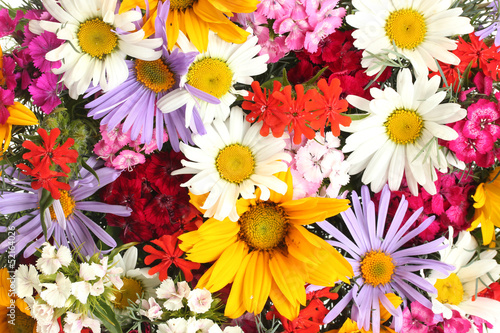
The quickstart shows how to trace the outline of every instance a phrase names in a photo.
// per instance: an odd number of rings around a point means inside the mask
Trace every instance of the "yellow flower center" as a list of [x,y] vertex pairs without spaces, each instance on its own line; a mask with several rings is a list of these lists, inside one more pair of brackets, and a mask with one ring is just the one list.
[[[62,190],[60,192],[61,195],[59,200],[66,218],[73,213],[75,206],[76,205],[74,200],[70,194],[66,191]],[[50,206],[49,209],[52,221],[53,220],[57,220],[56,215],[53,206]]]
[[380,251],[376,251],[372,250],[366,254],[361,263],[361,273],[363,278],[365,282],[373,286],[377,286],[381,284],[385,285],[391,281],[395,270],[395,266],[392,257],[384,252]]
[[133,278],[123,277],[122,280],[124,284],[121,289],[114,292],[115,299],[113,302],[114,306],[119,309],[124,309],[130,305],[130,302],[135,303],[138,298],[141,297],[144,290],[141,282]]
[[153,61],[144,61],[136,58],[135,63],[135,68],[136,72],[137,80],[143,84],[143,85],[156,93],[166,91],[171,88],[175,84],[174,74],[164,62],[160,59]]
[[239,184],[250,177],[254,173],[255,165],[255,160],[251,150],[247,147],[239,144],[232,144],[220,150],[215,160],[216,168],[219,174],[220,178],[232,183]]
[[82,51],[95,58],[103,59],[102,57],[112,53],[118,44],[118,37],[113,31],[112,33],[113,26],[105,22],[99,18],[95,18],[81,23],[77,35],[78,40]]
[[191,8],[192,8],[193,4],[198,0],[171,0],[170,3],[170,10],[185,10]]
[[238,221],[240,225],[240,230],[239,237],[248,244],[248,246],[256,250],[271,250],[283,244],[288,228],[288,220],[284,210],[276,204],[272,202],[259,202],[257,205],[251,206],[249,210],[242,214]]
[[424,41],[427,30],[425,20],[422,14],[413,9],[401,9],[395,11],[390,14],[386,21],[385,28],[386,34],[390,41],[395,43],[396,46],[401,49],[414,49]]
[[450,276],[444,279],[438,279],[434,286],[438,292],[437,300],[442,303],[445,304],[457,305],[461,303],[463,299],[464,293],[463,285],[458,277],[454,272]]
[[[36,320],[24,313],[16,306],[15,311],[14,325],[6,321],[8,331],[5,333],[26,333],[33,332],[34,327],[36,327]],[[12,318],[7,317],[7,320],[10,320]]]
[[228,92],[232,85],[233,73],[230,69],[225,61],[211,58],[204,58],[193,63],[190,67],[187,74],[187,83],[196,88],[219,98],[223,96]]
[[403,109],[397,109],[391,113],[384,124],[390,139],[397,144],[404,145],[410,143],[414,143],[421,136],[423,127],[423,120],[419,114],[416,111]]

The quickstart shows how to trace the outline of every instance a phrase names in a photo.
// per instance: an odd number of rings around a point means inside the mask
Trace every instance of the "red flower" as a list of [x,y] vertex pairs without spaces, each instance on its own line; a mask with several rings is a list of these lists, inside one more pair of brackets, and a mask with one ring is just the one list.
[[306,109],[311,111],[316,110],[321,114],[318,121],[320,125],[321,133],[324,137],[324,128],[330,124],[331,130],[333,135],[338,137],[340,134],[340,129],[339,125],[348,126],[351,124],[351,118],[340,113],[347,111],[348,103],[346,100],[340,99],[340,95],[342,91],[339,80],[334,78],[329,85],[324,78],[317,83],[318,87],[323,93],[322,95],[314,90],[311,90],[315,96],[310,100],[306,102]]
[[277,115],[281,122],[272,129],[274,137],[280,137],[283,133],[285,128],[288,127],[289,132],[294,132],[293,142],[296,144],[300,144],[302,140],[302,133],[309,139],[313,139],[315,136],[315,129],[319,129],[318,122],[318,116],[321,116],[316,112],[312,112],[306,109],[305,105],[308,100],[310,100],[316,91],[310,90],[304,95],[304,87],[301,85],[296,85],[295,88],[296,94],[296,98],[292,98],[292,86],[287,86],[280,92],[273,92],[272,96],[282,103],[277,110]]
[[23,158],[27,160],[39,158],[38,162],[34,167],[32,173],[41,173],[42,177],[46,173],[48,173],[52,163],[59,165],[64,173],[70,173],[70,168],[66,165],[69,163],[75,163],[78,156],[78,151],[69,149],[74,143],[73,138],[68,138],[64,144],[54,148],[57,139],[60,133],[58,128],[52,129],[49,136],[43,128],[39,128],[37,131],[42,138],[43,142],[43,146],[38,146],[31,141],[27,140],[23,143],[23,147],[32,151],[23,154]]
[[173,264],[182,270],[185,276],[186,281],[190,281],[194,278],[191,270],[195,270],[200,268],[200,264],[184,260],[180,258],[184,253],[183,251],[179,249],[177,235],[165,235],[151,242],[158,246],[163,250],[158,250],[149,245],[144,246],[144,251],[152,254],[146,256],[144,261],[146,265],[149,265],[156,260],[160,260],[162,262],[148,270],[150,275],[160,272],[159,279],[162,281],[168,278],[168,269]]
[[31,185],[34,190],[38,190],[42,187],[50,192],[52,197],[56,200],[60,199],[60,190],[70,190],[69,184],[64,183],[57,180],[57,177],[67,177],[67,174],[60,172],[56,172],[49,169],[43,176],[39,173],[33,173],[34,170],[25,164],[17,164],[17,166],[23,174],[32,176],[33,178]]
[[472,63],[472,68],[479,67],[486,75],[492,77],[495,81],[498,76],[498,69],[500,66],[500,55],[498,52],[498,47],[492,45],[490,48],[473,33],[469,33],[469,37],[471,41],[470,43],[465,42],[460,36],[457,49],[454,53],[460,58],[459,70],[463,73],[471,61]]
[[[438,62],[440,67],[443,72],[446,82],[443,82],[443,87],[445,87],[447,82],[447,86],[452,86],[454,91],[457,92],[459,91],[461,87],[460,83],[461,79],[461,75],[459,75],[459,70],[459,66],[450,64],[443,63],[439,61]],[[441,77],[441,73],[439,71],[435,72],[430,72],[429,77],[437,76]],[[460,70],[461,74],[463,70]]]
[[495,282],[487,286],[489,287],[485,289],[479,293],[478,292],[478,296],[483,297],[485,297],[499,301],[500,301],[500,284],[499,282]]
[[172,182],[181,183],[186,181],[191,177],[188,175],[184,175],[172,176],[171,173],[175,170],[182,168],[181,159],[184,157],[182,153],[172,151],[168,152],[161,152],[151,155],[150,161],[147,168],[145,170],[145,174],[148,181],[162,192],[165,193],[171,185]]
[[249,95],[245,97],[245,101],[241,104],[243,109],[251,111],[246,117],[246,120],[251,123],[258,121],[263,121],[263,125],[260,131],[261,136],[265,136],[269,135],[269,130],[273,128],[275,125],[280,123],[279,119],[275,114],[280,103],[273,95],[275,92],[279,92],[281,88],[281,84],[278,80],[273,82],[273,92],[266,88],[262,89],[258,81],[254,81],[251,85],[254,92],[249,92]]
[[323,321],[326,315],[330,311],[324,306],[324,302],[319,298],[326,297],[333,300],[338,299],[338,294],[329,292],[329,287],[313,292],[307,293],[307,299],[310,300],[309,304],[299,312],[299,316],[295,319],[291,321],[286,318],[279,313],[273,305],[270,311],[266,314],[266,318],[270,320],[274,317],[278,317],[283,324],[284,332],[311,333],[316,333],[320,331],[320,326],[323,325]]

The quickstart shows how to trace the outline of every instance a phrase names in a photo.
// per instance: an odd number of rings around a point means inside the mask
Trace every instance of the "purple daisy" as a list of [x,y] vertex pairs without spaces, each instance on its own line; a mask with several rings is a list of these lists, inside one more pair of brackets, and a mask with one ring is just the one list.
[[[136,140],[141,133],[141,143],[148,143],[152,140],[154,127],[156,131],[156,140],[160,150],[163,143],[163,133],[165,128],[168,134],[172,146],[175,151],[179,151],[179,139],[186,143],[191,143],[191,133],[204,134],[206,133],[200,116],[196,109],[186,111],[185,103],[179,102],[179,107],[168,113],[162,113],[157,106],[157,101],[166,96],[179,87],[180,77],[187,73],[188,68],[196,56],[197,52],[183,53],[177,48],[171,52],[167,50],[166,20],[169,10],[168,2],[163,4],[159,1],[155,26],[162,29],[156,29],[155,36],[163,38],[162,58],[154,61],[145,61],[137,59],[132,61],[126,61],[129,71],[128,78],[119,86],[105,93],[85,106],[91,110],[88,115],[97,119],[103,118],[100,125],[106,125],[109,132],[124,119],[123,132],[128,132],[131,128],[131,139]],[[189,91],[197,97],[210,103],[219,103],[218,99],[191,86]],[[88,90],[86,97],[100,91],[100,86]]]
[[415,286],[431,293],[436,293],[434,286],[419,275],[421,269],[433,269],[446,273],[454,268],[437,260],[419,258],[417,256],[430,254],[446,247],[443,237],[428,243],[409,248],[401,247],[428,227],[434,220],[434,216],[428,218],[416,228],[408,232],[423,210],[423,208],[418,209],[407,221],[403,221],[408,207],[408,203],[403,196],[396,213],[385,234],[387,213],[390,200],[390,191],[387,184],[382,191],[377,218],[375,212],[375,204],[371,201],[368,187],[363,186],[361,191],[362,203],[356,192],[352,191],[352,203],[355,210],[349,209],[341,214],[352,236],[352,241],[336,228],[326,221],[317,224],[337,240],[327,242],[334,246],[341,248],[352,257],[347,259],[352,265],[354,272],[353,288],[335,306],[326,316],[324,322],[328,323],[340,314],[350,301],[354,300],[352,307],[352,317],[357,322],[359,327],[369,330],[371,325],[374,333],[380,333],[380,307],[379,302],[394,316],[396,331],[400,331],[403,317],[401,307],[396,309],[385,295],[392,292],[402,298],[405,305],[410,301],[416,301],[429,308],[433,307],[431,302],[413,287]]
[[[86,161],[88,165],[94,169],[99,179],[95,178],[90,172],[83,168],[79,172],[79,177],[69,182],[71,188],[68,192],[61,190],[61,198],[53,202],[52,206],[45,210],[45,222],[47,226],[47,239],[53,238],[56,245],[76,248],[80,247],[81,254],[90,256],[99,251],[94,241],[93,234],[105,244],[113,248],[117,245],[115,240],[102,228],[81,212],[86,211],[114,214],[120,216],[130,216],[132,210],[126,206],[118,205],[111,205],[100,202],[90,201],[84,201],[98,190],[117,179],[121,173],[111,168],[102,167],[103,162],[93,157]],[[16,220],[9,226],[9,231],[16,227],[15,246],[15,255],[19,254],[24,249],[24,256],[29,258],[45,241],[41,223],[39,203],[43,189],[35,191],[30,187],[31,179],[21,174],[18,170],[8,169],[4,172],[11,175],[11,177],[4,177],[4,182],[25,191],[26,192],[4,192],[0,201],[0,212],[5,215],[32,210]],[[0,244],[0,254],[10,250],[8,239]],[[6,232],[7,227],[0,227],[0,232]]]

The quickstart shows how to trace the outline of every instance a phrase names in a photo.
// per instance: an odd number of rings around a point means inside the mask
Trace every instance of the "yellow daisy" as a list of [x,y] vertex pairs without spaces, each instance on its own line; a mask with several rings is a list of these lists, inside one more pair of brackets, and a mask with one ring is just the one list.
[[0,332],[5,333],[29,333],[31,332],[36,333],[36,322],[32,317],[28,305],[14,294],[13,295],[10,277],[7,268],[2,268],[0,271]]
[[183,241],[179,248],[186,252],[189,260],[202,263],[216,261],[199,281],[197,288],[206,288],[212,292],[218,291],[228,284],[233,283],[224,314],[231,318],[237,318],[247,311],[256,314],[260,313],[269,297],[280,313],[291,320],[298,316],[301,304],[306,305],[306,294],[304,285],[308,283],[324,286],[332,286],[340,279],[348,284],[348,279],[353,276],[353,269],[346,259],[324,240],[308,231],[303,225],[308,225],[335,215],[347,209],[350,202],[346,199],[318,198],[306,198],[292,201],[293,189],[291,172],[277,174],[278,178],[288,184],[288,191],[283,195],[272,191],[269,200],[265,201],[260,200],[260,189],[256,189],[256,199],[241,199],[236,203],[239,219],[236,224],[227,218],[222,221],[210,218],[197,230],[178,237]]
[[[171,50],[176,43],[179,34],[179,30],[183,32],[197,48],[201,52],[206,51],[208,44],[208,31],[211,30],[219,35],[223,40],[233,43],[241,43],[245,42],[249,33],[237,26],[228,17],[233,17],[233,12],[238,13],[250,13],[256,10],[259,0],[170,0],[170,8],[166,24],[167,30],[168,48]],[[149,17],[145,18],[145,23],[142,29],[146,32],[146,37],[152,35],[155,31],[154,23],[157,15],[157,11],[159,0],[149,0]],[[120,13],[125,12],[138,6],[143,9],[146,9],[145,0],[124,0],[120,8]]]
[[500,171],[500,166],[491,173],[487,182],[482,183],[478,186],[474,195],[472,196],[475,201],[474,205],[475,211],[474,218],[471,227],[467,230],[470,231],[476,229],[480,223],[483,239],[483,245],[487,245],[491,242],[495,240],[495,227],[500,227],[500,207],[498,204],[500,201],[500,178],[497,177],[493,180]]

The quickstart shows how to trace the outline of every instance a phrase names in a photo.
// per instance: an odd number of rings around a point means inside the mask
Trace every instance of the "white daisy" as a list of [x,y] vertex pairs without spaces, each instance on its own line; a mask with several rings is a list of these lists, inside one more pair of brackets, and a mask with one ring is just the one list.
[[124,313],[130,302],[135,303],[139,297],[146,299],[148,299],[155,296],[155,288],[161,283],[158,277],[158,274],[150,275],[148,273],[149,268],[136,268],[138,255],[138,251],[136,247],[131,247],[125,253],[123,257],[119,254],[114,257],[112,266],[124,270],[120,275],[120,277],[123,282],[123,286],[114,294],[115,298],[113,305],[118,313]]
[[120,14],[115,14],[117,0],[66,0],[62,1],[50,0],[43,0],[44,8],[59,22],[41,21],[30,21],[30,30],[40,35],[44,30],[56,33],[58,38],[66,41],[62,45],[46,54],[46,59],[50,61],[62,61],[61,67],[52,71],[56,74],[64,74],[61,79],[69,90],[70,97],[75,99],[89,88],[91,80],[94,86],[100,85],[103,90],[108,90],[117,86],[126,80],[129,72],[125,60],[126,55],[143,60],[152,61],[160,58],[161,52],[153,50],[163,45],[161,38],[144,39],[145,34],[143,30],[137,30],[133,22],[142,19],[142,14],[138,11],[130,11]]
[[[451,236],[448,241],[449,246],[445,249],[440,251],[441,261],[456,267],[449,275],[445,275],[441,272],[431,271],[428,280],[436,287],[438,294],[430,294],[433,305],[432,310],[437,314],[441,314],[448,319],[452,317],[452,309],[460,312],[462,316],[467,314],[477,316],[491,323],[496,330],[500,325],[500,301],[483,297],[473,297],[500,278],[500,266],[495,259],[497,251],[491,250],[486,250],[477,255],[478,244],[474,237],[468,232],[463,231],[459,235],[457,242],[453,246],[453,237]],[[450,226],[450,234],[453,235],[453,230]]]
[[429,194],[436,194],[436,188],[434,182],[437,178],[436,167],[441,172],[447,172],[447,160],[436,139],[453,140],[458,137],[457,132],[445,124],[463,119],[467,112],[456,103],[441,103],[447,94],[443,91],[436,92],[440,84],[440,79],[437,75],[429,80],[421,75],[413,85],[410,69],[403,69],[397,76],[397,91],[392,88],[381,90],[375,87],[370,90],[373,100],[369,101],[363,98],[351,95],[346,98],[352,106],[369,113],[365,118],[353,122],[343,131],[354,132],[347,138],[343,151],[352,152],[347,159],[351,166],[349,173],[353,175],[365,170],[362,177],[362,183],[371,184],[372,191],[379,192],[387,181],[391,190],[398,190],[404,173],[409,187],[413,195],[418,195],[418,184],[422,185]]
[[[255,57],[261,49],[256,36],[250,35],[245,43],[241,44],[227,43],[210,30],[207,51],[199,54],[190,66],[186,75],[181,77],[180,88],[161,99],[158,103],[159,109],[165,113],[175,110],[181,106],[186,104],[186,113],[191,113],[193,108],[198,105],[204,123],[209,124],[215,119],[226,120],[230,111],[230,107],[236,99],[236,95],[247,96],[247,90],[236,90],[233,85],[237,83],[250,84],[254,81],[251,76],[261,74],[267,70],[267,62],[269,58],[268,54]],[[187,89],[187,85],[214,96],[220,100],[220,104],[212,104],[194,97],[191,92]],[[180,32],[177,44],[184,53],[197,51],[196,47]],[[187,102],[185,97],[190,97]]]
[[358,49],[364,49],[362,62],[362,66],[368,68],[367,75],[374,75],[382,69],[370,55],[388,55],[386,50],[393,50],[395,44],[395,50],[409,59],[418,76],[428,74],[428,68],[434,71],[438,70],[435,59],[444,63],[458,65],[460,59],[449,51],[456,49],[457,45],[455,41],[445,37],[462,34],[467,34],[474,31],[469,18],[460,16],[463,10],[459,7],[449,8],[455,2],[451,0],[385,0],[373,1],[353,0],[351,4],[358,10],[353,14],[346,17],[347,23],[358,29],[353,32],[354,44]]
[[283,195],[287,189],[286,183],[278,179],[273,174],[288,170],[285,161],[291,161],[290,155],[284,152],[285,143],[284,139],[271,136],[262,137],[259,133],[263,123],[256,123],[251,126],[245,121],[242,109],[238,107],[232,107],[230,118],[224,122],[219,119],[215,119],[212,125],[206,125],[207,134],[203,135],[194,134],[192,138],[197,148],[181,143],[180,148],[188,160],[181,160],[184,168],[174,171],[172,175],[183,174],[195,174],[190,180],[181,186],[188,186],[191,193],[198,195],[209,194],[201,208],[206,209],[205,217],[213,217],[219,220],[229,217],[233,221],[237,221],[239,217],[236,210],[236,202],[240,194],[245,199],[255,198],[255,186],[259,187],[262,192],[260,199],[266,201],[270,196],[270,189]]

